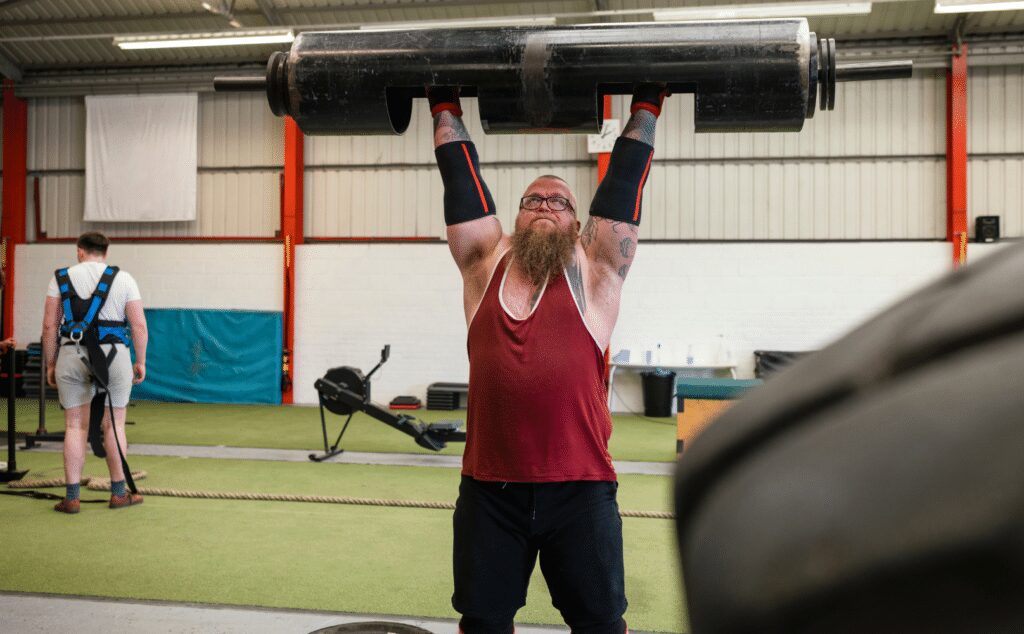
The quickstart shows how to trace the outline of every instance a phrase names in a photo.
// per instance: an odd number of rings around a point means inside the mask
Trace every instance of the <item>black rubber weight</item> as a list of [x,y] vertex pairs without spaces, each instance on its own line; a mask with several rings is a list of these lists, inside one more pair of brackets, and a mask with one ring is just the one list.
[[679,464],[676,486],[678,535],[693,632],[1019,632],[1024,616],[1024,405],[1024,245],[1010,247],[945,278],[896,305],[830,347],[799,362],[744,398],[696,440]]

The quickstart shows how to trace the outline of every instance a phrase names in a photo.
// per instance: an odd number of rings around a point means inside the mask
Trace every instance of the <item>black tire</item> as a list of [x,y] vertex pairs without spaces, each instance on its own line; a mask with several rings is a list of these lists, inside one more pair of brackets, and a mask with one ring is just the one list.
[[695,634],[743,632],[1020,632],[1024,623],[1024,244],[1004,250],[946,277],[896,305],[826,349],[807,357],[749,394],[695,441],[679,463],[676,482],[677,528],[692,630]]

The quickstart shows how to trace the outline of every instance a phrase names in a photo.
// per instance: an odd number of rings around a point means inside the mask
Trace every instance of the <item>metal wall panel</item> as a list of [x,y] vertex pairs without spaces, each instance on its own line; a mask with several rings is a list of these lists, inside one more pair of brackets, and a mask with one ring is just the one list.
[[1024,237],[1024,113],[1024,66],[1007,66],[1003,67],[971,67],[968,90],[969,105],[968,144],[970,155],[968,165],[968,189],[969,229],[973,233],[975,217],[985,215],[1000,215],[1002,236],[1017,238]]
[[[693,97],[681,94],[670,99],[659,127],[657,157],[646,198],[643,239],[932,239],[944,236],[944,77],[926,72],[909,81],[840,85],[839,110],[814,117],[800,134],[693,134]],[[441,184],[434,165],[429,115],[424,102],[417,102],[409,132],[395,137],[307,137],[306,142],[306,231],[312,237],[379,236],[442,236]],[[199,218],[196,222],[100,226],[114,235],[165,236],[273,236],[278,226],[278,169],[282,162],[282,122],[269,114],[261,95],[202,94],[200,100],[199,131],[200,166]],[[1024,127],[1020,115],[1024,92],[1021,68],[979,68],[971,70],[971,152],[1010,155],[971,161],[971,214],[1001,214],[1005,235],[1022,235],[1021,162],[1011,155],[1024,153]],[[466,123],[480,151],[483,175],[490,185],[506,228],[511,229],[515,201],[529,180],[544,171],[562,175],[575,185],[583,221],[596,183],[596,169],[581,135],[484,135],[474,99],[466,99]],[[43,226],[50,237],[75,237],[82,229],[82,176],[71,172],[84,170],[84,104],[79,98],[29,100],[29,169],[41,173]],[[629,99],[618,96],[613,110],[622,119]]]
[[[640,236],[645,239],[931,239],[944,235],[945,175],[940,156],[944,151],[944,81],[940,75],[927,73],[907,82],[879,82],[840,86],[840,110],[810,120],[802,133],[693,134],[693,96],[679,95],[669,100],[658,133],[658,161],[652,171]],[[440,236],[441,183],[434,168],[427,110],[419,103],[406,137],[309,137],[306,160],[313,168],[307,178],[307,231],[313,236]],[[588,208],[596,182],[596,169],[581,136],[487,136],[480,128],[474,100],[466,100],[467,124],[480,152],[484,174],[499,205],[499,215],[510,228],[514,209],[508,208],[532,177],[543,172],[572,173],[581,207]],[[613,98],[613,112],[622,119],[628,110],[628,97]],[[325,167],[339,165],[380,166],[355,171]],[[544,167],[545,159],[568,162]]]
[[968,163],[968,189],[969,231],[973,234],[976,216],[1000,215],[1001,235],[1005,237],[1024,238],[1024,156],[1013,158],[971,158]]
[[[902,0],[875,2],[869,15],[813,16],[808,19],[811,30],[823,37],[837,37],[849,39],[868,37],[881,37],[899,34],[906,36],[933,34],[946,34],[950,32],[955,16],[934,13],[934,0]],[[750,2],[734,0],[605,0],[602,6],[610,10],[657,8],[671,8],[699,6],[750,4]],[[971,21],[972,29],[981,27],[987,30],[1010,31],[1024,22],[1024,11],[1000,11],[973,14]],[[643,20],[641,16],[634,14],[613,17],[614,21],[629,22]]]
[[199,167],[234,167],[267,166],[281,167],[283,163],[283,143],[284,119],[274,116],[268,107],[266,97],[261,93],[203,93],[199,95],[198,131]]
[[84,101],[81,97],[61,97],[63,98],[28,99],[28,171],[50,170],[85,170],[85,138],[86,116]]
[[[89,229],[101,230],[114,236],[166,237],[273,237],[279,226],[280,193],[279,174],[283,159],[283,121],[270,113],[263,98],[255,95],[209,94],[200,94],[198,119],[199,163],[197,220],[193,222],[153,223],[86,223],[82,221],[84,209],[85,131],[85,107],[83,98],[53,98],[29,100],[29,170],[40,176],[40,208],[43,228],[48,238],[69,238]],[[29,210],[32,205],[30,183]]]
[[969,74],[968,102],[968,144],[969,152],[989,154],[1009,153],[1024,154],[1024,66],[1007,66],[1003,67],[971,67]]
[[307,235],[319,237],[441,237],[444,224],[435,218],[439,214],[442,191],[440,180],[428,166],[416,168],[366,168],[307,171],[305,179],[305,231]]
[[255,172],[242,171],[238,172],[199,173],[197,215],[198,235],[207,236],[274,237],[280,226],[280,175],[276,172],[259,171]]
[[[443,194],[442,182],[433,163],[419,166],[387,168],[316,169],[307,171],[305,182],[305,232],[312,237],[328,238],[349,237],[427,237],[440,238],[444,235]],[[507,231],[511,232],[519,198],[526,187],[535,177],[547,173],[557,174],[569,182],[584,209],[580,214],[582,220],[594,190],[594,171],[591,167],[537,163],[521,166],[505,166],[481,171],[495,201],[498,217]]]
[[936,239],[945,236],[945,167],[942,160],[894,160],[873,160],[798,162],[738,162],[732,161],[654,165],[645,197],[640,239],[729,240],[847,240],[870,239]]
[[[658,130],[656,159],[678,159],[796,157],[808,158],[937,155],[945,152],[944,77],[934,72],[920,72],[911,80],[839,84],[837,88],[837,111],[817,112],[800,133],[752,133],[694,134],[694,98],[688,94],[674,95],[667,100]],[[628,97],[615,98],[613,110],[618,118],[625,120],[623,113],[628,112]]]
[[[39,197],[41,224],[42,232],[49,238],[59,238],[76,237],[84,231],[81,220],[84,208],[84,176],[80,174],[55,174],[47,176],[40,176]],[[33,204],[30,193],[28,204],[30,211]],[[106,224],[101,230],[106,231]]]
[[52,174],[40,177],[40,196],[41,224],[47,238],[73,238],[88,230],[99,230],[111,236],[154,237],[273,237],[279,226],[279,177],[276,173],[244,172],[204,173],[199,175],[197,218],[194,222],[100,223],[84,222],[82,218],[84,207],[84,176],[77,174]]

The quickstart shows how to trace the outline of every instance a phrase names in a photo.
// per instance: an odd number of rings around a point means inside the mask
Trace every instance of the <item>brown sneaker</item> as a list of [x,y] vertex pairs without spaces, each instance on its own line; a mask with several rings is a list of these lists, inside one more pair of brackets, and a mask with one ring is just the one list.
[[60,512],[70,514],[76,514],[80,512],[80,500],[71,500],[64,498],[54,506],[54,510]]
[[119,496],[115,495],[110,496],[109,508],[113,509],[126,507],[143,503],[143,496],[139,494],[133,494],[129,492],[124,495]]

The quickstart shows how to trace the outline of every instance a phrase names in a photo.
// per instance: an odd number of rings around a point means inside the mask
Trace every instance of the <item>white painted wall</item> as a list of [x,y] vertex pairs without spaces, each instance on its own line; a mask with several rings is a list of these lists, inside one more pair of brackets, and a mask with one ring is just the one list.
[[[613,352],[630,347],[637,355],[662,343],[662,363],[682,362],[692,343],[696,364],[725,361],[717,340],[722,334],[741,376],[752,376],[754,349],[806,350],[820,348],[904,295],[950,270],[951,246],[939,242],[894,243],[686,243],[642,245],[624,292],[620,320],[612,341]],[[370,371],[384,344],[392,344],[391,359],[373,379],[373,398],[385,403],[398,394],[412,394],[424,399],[429,382],[469,380],[460,278],[445,244],[308,244],[297,248],[295,384],[296,403],[316,403],[313,382],[332,366],[351,365]],[[268,310],[282,311],[281,250],[276,244],[113,244],[109,260],[135,275],[148,307]],[[74,246],[69,244],[43,244],[18,247],[15,334],[22,346],[40,337],[44,291],[54,269],[74,263]],[[639,410],[642,406],[638,375],[622,372],[616,380],[615,411]],[[969,246],[972,261],[1001,248],[1004,244]]]
[[[137,280],[145,306],[152,308],[195,308],[281,311],[283,307],[282,257],[280,244],[118,244],[114,242],[108,253],[108,262],[129,272]],[[40,341],[44,299],[48,283],[56,269],[76,263],[74,243],[20,245],[16,252],[15,336],[21,349],[30,342]]]
[[317,403],[313,382],[333,366],[350,365],[368,372],[377,363],[382,346],[392,345],[389,362],[373,377],[373,399],[385,404],[398,394],[413,394],[425,401],[427,385],[433,382],[467,381],[466,325],[462,306],[462,280],[445,244],[343,244],[304,245],[297,248],[296,310],[295,393],[296,403]]
[[[951,246],[942,242],[879,243],[642,244],[624,292],[620,321],[612,341],[613,352],[627,347],[641,352],[662,342],[662,362],[683,361],[689,344],[693,344],[697,363],[718,361],[718,334],[723,335],[743,376],[752,376],[754,349],[810,350],[820,348],[893,302],[950,270]],[[374,378],[373,399],[385,403],[398,394],[413,394],[425,400],[426,386],[433,381],[468,381],[461,280],[445,245],[325,244],[298,247],[295,402],[315,403],[314,381],[332,366],[351,365],[370,371],[384,343],[392,344],[391,359]],[[642,408],[637,375],[622,374],[617,380],[616,411]],[[999,247],[971,245],[972,260]]]

